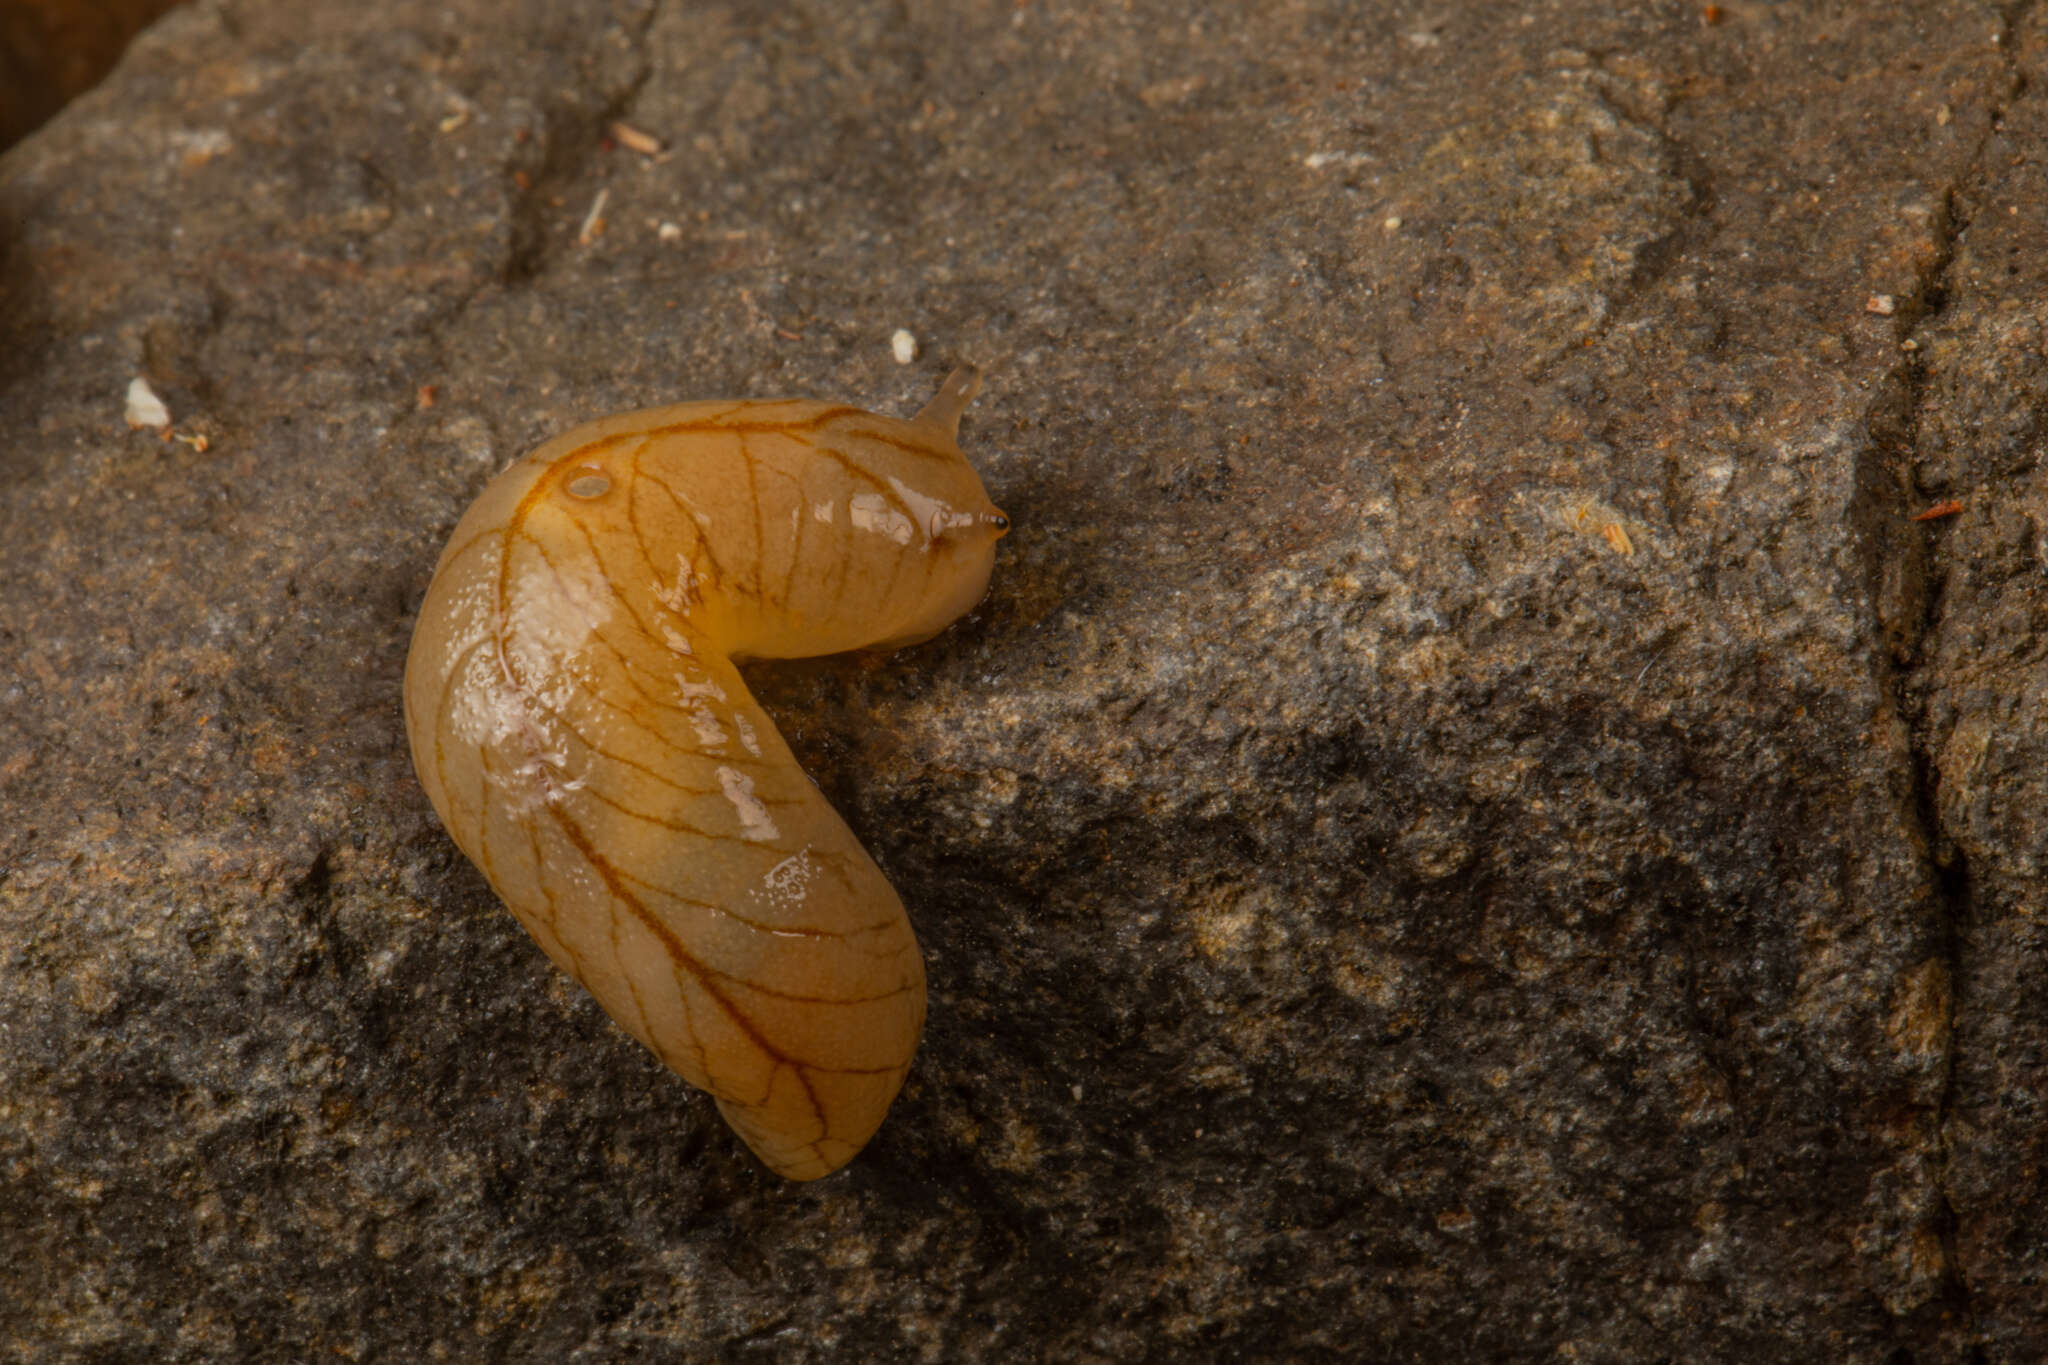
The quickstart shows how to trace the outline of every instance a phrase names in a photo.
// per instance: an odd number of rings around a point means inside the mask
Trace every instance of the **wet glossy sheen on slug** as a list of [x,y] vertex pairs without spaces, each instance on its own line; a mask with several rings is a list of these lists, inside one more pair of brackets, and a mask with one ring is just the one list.
[[492,481],[454,530],[423,603],[408,662],[404,697],[415,768],[445,826],[547,953],[672,1070],[714,1095],[729,1124],[772,1169],[795,1180],[822,1177],[850,1160],[878,1127],[908,1070],[924,1022],[925,982],[919,950],[897,894],[802,771],[735,671],[734,657],[797,657],[909,644],[933,635],[982,597],[1004,520],[956,444],[959,418],[978,382],[962,370],[909,422],[807,400],[690,403],[601,419],[547,442]]

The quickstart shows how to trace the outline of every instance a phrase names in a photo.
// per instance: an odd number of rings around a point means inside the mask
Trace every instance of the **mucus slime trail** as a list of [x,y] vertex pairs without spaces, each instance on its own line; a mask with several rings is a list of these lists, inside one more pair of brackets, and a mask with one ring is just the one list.
[[491,481],[454,530],[424,599],[407,663],[404,706],[416,772],[447,829],[545,951],[671,1069],[714,1096],[724,1117],[767,1166],[794,1180],[818,1179],[848,1162],[879,1127],[911,1064],[926,1013],[922,958],[898,895],[808,778],[742,682],[733,660],[892,648],[929,638],[981,599],[1006,521],[956,444],[959,419],[980,381],[963,368],[909,421],[812,401],[694,402],[603,418],[548,441]]

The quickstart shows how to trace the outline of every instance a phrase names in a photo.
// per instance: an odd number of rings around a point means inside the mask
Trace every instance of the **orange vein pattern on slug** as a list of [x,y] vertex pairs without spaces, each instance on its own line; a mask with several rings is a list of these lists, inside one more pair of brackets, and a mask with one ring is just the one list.
[[899,897],[807,777],[741,680],[733,660],[894,648],[929,638],[981,599],[1006,521],[956,444],[959,420],[979,381],[964,368],[910,421],[811,401],[696,402],[613,416],[547,441],[490,483],[455,528],[423,602],[407,665],[404,703],[415,768],[446,828],[544,950],[673,1071],[714,1096],[722,1115],[769,1167],[792,1180],[820,1178],[851,1160],[879,1126],[913,1059],[926,1010],[922,959]]

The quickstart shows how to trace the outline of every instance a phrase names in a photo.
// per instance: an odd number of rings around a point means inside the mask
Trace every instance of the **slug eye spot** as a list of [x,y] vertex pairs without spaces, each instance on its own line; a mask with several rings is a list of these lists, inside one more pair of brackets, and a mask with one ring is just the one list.
[[612,486],[610,477],[601,469],[587,467],[573,472],[566,482],[566,489],[571,496],[587,500],[603,496]]

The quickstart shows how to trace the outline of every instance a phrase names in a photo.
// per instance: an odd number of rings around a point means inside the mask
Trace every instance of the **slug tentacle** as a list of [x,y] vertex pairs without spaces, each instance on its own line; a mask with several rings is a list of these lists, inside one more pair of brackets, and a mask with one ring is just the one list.
[[545,951],[671,1069],[715,1096],[722,1115],[768,1165],[792,1179],[818,1178],[848,1161],[877,1129],[908,1070],[924,1018],[924,972],[915,939],[896,893],[799,767],[733,666],[734,657],[797,657],[903,643],[933,635],[982,596],[1005,519],[989,502],[954,438],[979,376],[963,369],[908,423],[850,407],[798,401],[689,403],[602,419],[547,442],[491,482],[454,531],[423,604],[406,671],[406,712],[416,770],[444,824]]
[[943,383],[940,390],[914,420],[921,425],[932,426],[943,432],[949,440],[957,438],[959,424],[964,411],[978,393],[981,385],[980,371],[972,366],[964,366],[953,371]]

